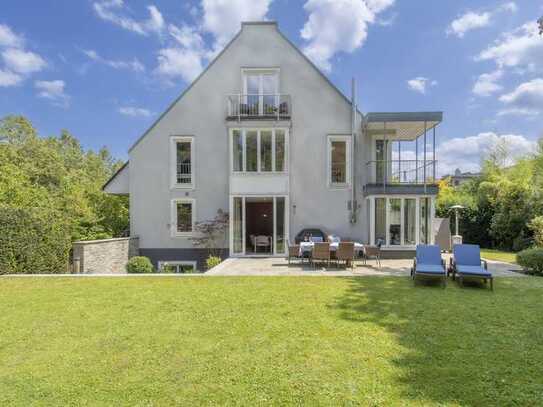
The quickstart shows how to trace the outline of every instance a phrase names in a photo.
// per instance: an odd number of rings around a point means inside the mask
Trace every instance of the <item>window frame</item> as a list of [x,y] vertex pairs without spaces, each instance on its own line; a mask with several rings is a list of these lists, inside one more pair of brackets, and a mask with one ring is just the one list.
[[[327,144],[326,151],[327,158],[326,161],[327,168],[326,170],[327,184],[330,189],[349,189],[351,186],[351,168],[352,164],[351,161],[352,157],[351,148],[352,145],[351,140],[351,135],[328,135],[326,143]],[[340,183],[332,182],[332,142],[345,142],[346,146],[346,183]]]
[[[160,272],[161,268],[165,265],[180,266],[192,266],[194,271],[193,273],[198,273],[197,262],[198,261],[184,260],[162,260],[158,261],[158,271]],[[173,274],[182,274],[177,271]]]
[[[289,150],[289,129],[284,127],[260,128],[252,128],[237,127],[235,128],[230,128],[228,133],[229,141],[229,150],[230,172],[233,175],[256,175],[284,175],[288,174],[289,168],[288,164]],[[246,134],[249,131],[257,131],[257,171],[247,171],[247,158],[246,149],[247,151]],[[261,148],[261,133],[268,131],[272,133],[271,144],[272,149],[271,152],[272,167],[271,171],[262,171]],[[238,131],[241,133],[242,143],[242,170],[238,171],[234,169],[234,148],[233,137],[234,131]],[[276,171],[276,131],[282,131],[284,134],[284,146],[283,169],[282,171]]]
[[[193,236],[194,232],[194,228],[196,221],[196,200],[192,198],[175,198],[171,200],[170,217],[171,236],[175,238],[176,237],[188,237]],[[178,232],[177,215],[177,203],[191,203],[191,232]]]
[[[171,189],[187,189],[194,190],[196,185],[195,180],[195,156],[196,158],[195,149],[195,140],[194,136],[170,136],[170,179]],[[191,183],[177,183],[177,144],[181,142],[190,142],[191,164]]]

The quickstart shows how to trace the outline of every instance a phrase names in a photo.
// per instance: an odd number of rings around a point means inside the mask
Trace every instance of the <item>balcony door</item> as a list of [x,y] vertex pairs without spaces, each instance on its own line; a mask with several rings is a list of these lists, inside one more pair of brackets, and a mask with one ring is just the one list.
[[275,115],[278,107],[279,91],[278,69],[245,69],[243,72],[243,81],[244,87],[243,92],[245,95],[245,101],[249,115]]

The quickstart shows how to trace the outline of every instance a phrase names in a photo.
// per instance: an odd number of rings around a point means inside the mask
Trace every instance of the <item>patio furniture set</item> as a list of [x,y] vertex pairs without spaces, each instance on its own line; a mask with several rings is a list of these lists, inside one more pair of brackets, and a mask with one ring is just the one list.
[[361,259],[365,265],[368,258],[374,258],[380,268],[380,246],[368,246],[357,242],[343,241],[338,237],[334,236],[328,236],[326,243],[322,236],[312,236],[306,240],[294,245],[289,245],[288,256],[288,263],[290,264],[292,260],[300,260],[302,263],[306,261],[315,267],[318,264],[323,264],[329,267],[333,262],[338,266],[343,263],[347,267],[354,267],[354,263],[355,259]]
[[453,246],[453,255],[451,258],[448,268],[441,256],[440,246],[436,245],[418,245],[416,249],[416,255],[411,273],[415,285],[418,278],[432,278],[439,279],[443,288],[446,288],[447,278],[450,274],[455,281],[457,277],[460,285],[463,286],[465,279],[476,280],[482,280],[485,284],[488,283],[491,290],[493,290],[493,276],[488,270],[488,263],[480,258],[480,246],[469,244],[458,244]]

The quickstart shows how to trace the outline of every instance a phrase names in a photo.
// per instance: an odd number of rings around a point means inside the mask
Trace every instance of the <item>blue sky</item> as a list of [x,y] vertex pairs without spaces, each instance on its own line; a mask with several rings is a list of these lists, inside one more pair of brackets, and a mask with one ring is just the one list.
[[130,146],[168,106],[234,34],[243,20],[277,20],[282,31],[309,56],[347,96],[353,75],[358,83],[358,102],[362,111],[409,111],[444,110],[444,121],[437,130],[441,173],[458,166],[466,170],[476,169],[482,155],[498,140],[504,140],[515,155],[534,149],[534,141],[543,134],[543,36],[538,35],[536,21],[543,13],[543,3],[532,0],[500,1],[370,0],[195,0],[191,1],[169,0],[140,1],[118,0],[3,0],[0,18],[0,115],[23,114],[31,120],[42,135],[56,135],[64,128],[76,135],[86,147],[96,149],[106,144],[115,156],[125,160]]

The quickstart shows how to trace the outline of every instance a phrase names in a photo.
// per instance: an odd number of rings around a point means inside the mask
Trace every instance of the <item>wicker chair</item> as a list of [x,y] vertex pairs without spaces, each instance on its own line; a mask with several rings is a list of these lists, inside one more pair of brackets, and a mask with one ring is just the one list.
[[292,245],[294,246],[289,245],[288,250],[288,256],[287,258],[289,266],[290,264],[292,259],[298,260],[302,260],[303,262],[303,257],[301,256],[300,247],[299,245]]
[[355,246],[353,242],[340,242],[336,251],[336,258],[338,263],[344,261],[346,267],[349,266],[352,268],[354,264],[354,252]]
[[380,269],[381,265],[380,259],[381,253],[380,245],[376,246],[365,246],[364,260],[364,264],[366,264],[366,260],[371,258],[375,258],[378,268],[379,266]]
[[312,253],[312,260],[314,267],[315,265],[315,261],[318,261],[325,262],[327,266],[329,266],[330,260],[330,244],[328,243],[314,243],[314,245]]

